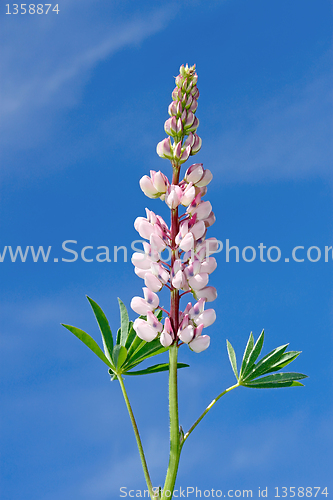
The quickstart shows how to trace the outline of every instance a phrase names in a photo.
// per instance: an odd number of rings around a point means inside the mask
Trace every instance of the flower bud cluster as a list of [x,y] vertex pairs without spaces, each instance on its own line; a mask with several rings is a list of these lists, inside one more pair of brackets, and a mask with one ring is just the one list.
[[[172,93],[172,101],[168,108],[170,118],[166,120],[164,128],[169,137],[159,142],[157,146],[157,154],[161,157],[174,161],[179,165],[185,162],[190,155],[194,155],[200,150],[202,142],[201,138],[195,133],[199,125],[199,121],[195,114],[198,105],[197,100],[199,96],[199,91],[196,84],[198,77],[195,71],[195,64],[191,67],[181,65],[179,75],[175,78],[176,86]],[[171,136],[174,140],[173,145],[171,142]],[[184,142],[185,136],[187,137]]]

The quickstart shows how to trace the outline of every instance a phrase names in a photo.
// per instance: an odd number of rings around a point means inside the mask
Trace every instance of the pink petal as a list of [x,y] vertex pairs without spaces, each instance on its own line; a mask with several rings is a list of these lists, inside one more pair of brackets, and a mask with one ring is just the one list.
[[164,347],[168,347],[172,344],[173,340],[171,335],[168,333],[164,331],[163,331],[160,336],[160,341],[162,346]]
[[210,338],[208,335],[204,335],[194,339],[190,342],[189,346],[191,350],[197,353],[199,353],[205,350],[209,347],[210,343]]
[[146,270],[150,269],[152,261],[145,254],[137,252],[136,252],[132,254],[131,261],[132,263],[135,267]]
[[189,286],[196,292],[203,289],[207,284],[209,280],[209,275],[206,273],[200,273],[188,279]]
[[216,314],[214,309],[209,309],[204,311],[195,319],[195,320],[196,323],[200,324],[202,323],[203,324],[205,328],[211,325],[215,322],[216,318]]
[[198,163],[191,165],[187,170],[185,174],[185,179],[187,182],[191,182],[195,184],[200,181],[201,178],[203,177],[204,173],[203,165],[201,163]]
[[211,302],[215,300],[217,297],[217,292],[215,287],[211,286],[208,286],[204,288],[199,290],[196,290],[195,292],[195,296],[198,298],[204,298],[207,302]]
[[178,332],[178,336],[182,342],[187,343],[191,342],[193,338],[194,332],[193,326],[192,325],[188,325],[188,326]]
[[153,292],[158,292],[162,289],[163,285],[159,279],[150,272],[147,272],[144,279],[146,287]]
[[158,191],[153,185],[151,178],[146,175],[141,178],[139,182],[141,190],[143,191],[146,196],[150,198],[154,198],[158,196]]
[[159,303],[159,297],[153,292],[147,288],[143,288],[143,291],[145,299],[150,306],[150,310],[154,310],[158,307]]
[[148,311],[152,311],[153,309],[152,305],[147,302],[147,301],[140,297],[133,297],[130,305],[133,311],[140,315],[146,315]]
[[149,342],[153,340],[157,337],[158,333],[156,330],[145,321],[143,319],[137,318],[134,322],[133,327],[136,332],[138,336],[138,337],[147,342]]

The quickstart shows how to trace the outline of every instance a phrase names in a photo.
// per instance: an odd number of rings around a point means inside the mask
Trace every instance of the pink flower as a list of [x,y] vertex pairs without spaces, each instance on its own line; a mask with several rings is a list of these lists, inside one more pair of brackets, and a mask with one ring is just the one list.
[[194,329],[192,325],[189,325],[184,328],[178,331],[178,336],[182,342],[186,343],[187,344],[192,341],[194,333]]
[[162,289],[163,285],[161,281],[154,275],[150,272],[148,270],[145,275],[144,280],[146,287],[153,292],[158,292]]
[[188,206],[193,200],[195,197],[195,189],[191,182],[185,188],[183,191],[181,200],[181,204],[184,206]]
[[168,137],[157,144],[156,150],[158,155],[163,158],[170,159],[170,161],[173,157],[170,137]]
[[137,314],[142,315],[147,315],[147,311],[154,311],[158,307],[159,303],[159,299],[157,295],[153,292],[147,288],[143,288],[144,295],[144,299],[140,297],[133,297],[131,303],[131,307]]
[[[139,338],[147,342],[150,342],[156,338],[159,332],[162,328],[162,325],[158,322],[157,318],[153,315],[157,322],[152,322],[150,319],[150,323],[138,317],[134,322],[133,327],[137,334]],[[147,318],[148,320],[148,315]]]
[[147,197],[152,198],[160,197],[159,196],[159,192],[154,186],[152,182],[151,178],[146,175],[140,179],[140,185],[141,189]]
[[191,350],[197,353],[199,353],[205,350],[209,347],[210,343],[210,338],[208,335],[204,335],[193,339],[190,343],[189,346]]
[[200,180],[196,185],[199,187],[203,187],[208,185],[211,181],[213,177],[213,176],[210,170],[208,169],[206,169],[203,176]]
[[216,314],[214,309],[208,309],[204,311],[200,314],[200,315],[196,317],[195,322],[198,324],[203,324],[205,328],[210,326],[215,322],[216,318]]
[[192,209],[191,214],[192,215],[196,214],[197,218],[197,220],[203,220],[208,218],[212,210],[212,206],[210,202],[208,201],[203,201],[194,209]]
[[216,259],[213,257],[207,257],[201,264],[201,271],[210,274],[216,269],[217,265]]
[[182,271],[180,269],[175,275],[172,280],[172,286],[177,289],[182,289],[185,284],[186,281]]
[[200,162],[195,164],[191,165],[187,170],[185,174],[185,180],[188,182],[192,182],[192,184],[195,184],[200,181],[200,180],[203,176],[204,172],[203,166]]
[[151,259],[144,254],[142,253],[136,252],[132,255],[131,260],[132,264],[136,267],[143,270],[147,270],[150,269],[152,263]]
[[174,339],[174,334],[171,323],[169,318],[167,317],[165,320],[164,328],[161,334],[160,339],[161,344],[165,347],[167,347],[171,345]]
[[194,238],[192,233],[190,232],[186,234],[186,235],[182,240],[179,245],[179,248],[184,251],[187,252],[194,248]]
[[203,289],[207,284],[209,280],[209,275],[206,273],[200,273],[193,276],[188,279],[188,283],[192,290],[196,291],[196,296],[198,291]]
[[165,201],[169,208],[172,209],[176,208],[181,202],[182,195],[182,191],[180,187],[177,185],[170,185],[167,190],[165,197]]
[[215,300],[217,297],[217,292],[215,287],[211,286],[207,286],[203,288],[198,290],[195,290],[195,294],[196,298],[204,298],[207,302],[211,302]]
[[194,155],[198,153],[201,148],[202,144],[202,139],[196,134],[194,134],[195,139],[191,147],[191,155]]

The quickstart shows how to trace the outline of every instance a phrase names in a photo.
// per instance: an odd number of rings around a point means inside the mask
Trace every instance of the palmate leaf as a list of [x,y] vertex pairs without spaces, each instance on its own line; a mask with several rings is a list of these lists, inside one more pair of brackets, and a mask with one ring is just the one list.
[[[114,345],[111,329],[108,321],[101,307],[91,298],[87,297],[95,315],[102,337],[104,353],[94,339],[84,331],[69,325],[63,325],[84,343],[110,368],[109,372],[112,376],[112,380],[116,380],[118,375],[125,374],[142,362],[153,356],[166,352],[169,349],[162,346],[158,338],[150,342],[145,342],[137,336],[133,326],[133,322],[129,321],[128,311],[123,303],[119,298],[120,318],[121,326],[118,330],[115,344]],[[152,366],[143,370],[133,371],[129,375],[156,373],[155,372],[168,370],[168,363],[165,363]],[[163,311],[159,311],[156,316],[161,320]],[[188,366],[180,363],[177,368],[181,368]]]
[[288,344],[283,345],[271,351],[256,363],[263,346],[264,336],[264,330],[255,344],[252,333],[250,335],[244,353],[241,367],[239,377],[237,375],[236,355],[230,343],[227,341],[228,354],[234,372],[238,380],[238,384],[246,387],[255,388],[277,388],[299,386],[304,385],[298,381],[307,377],[307,375],[293,372],[287,373],[282,372],[271,374],[273,372],[277,372],[286,366],[298,357],[301,351],[292,351],[286,352]]

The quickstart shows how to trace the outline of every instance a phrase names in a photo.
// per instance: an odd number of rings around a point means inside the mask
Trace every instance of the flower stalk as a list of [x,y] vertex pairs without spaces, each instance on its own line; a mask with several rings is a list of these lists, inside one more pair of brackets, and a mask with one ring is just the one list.
[[147,486],[149,491],[150,496],[152,499],[155,498],[154,492],[151,480],[149,473],[147,464],[143,448],[139,432],[136,422],[129,400],[125,387],[123,380],[121,375],[118,375],[118,379],[130,418],[136,439],[141,461]]

